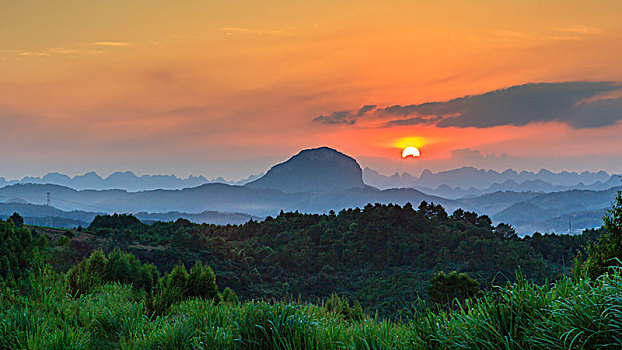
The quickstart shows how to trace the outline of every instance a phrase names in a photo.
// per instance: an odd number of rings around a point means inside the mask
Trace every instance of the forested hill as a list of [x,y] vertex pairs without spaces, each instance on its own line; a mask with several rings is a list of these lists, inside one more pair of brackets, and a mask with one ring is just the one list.
[[450,215],[440,206],[423,202],[416,210],[409,203],[404,206],[378,204],[321,215],[290,212],[267,218],[263,222],[251,221],[242,225],[198,225],[182,219],[169,223],[159,222],[148,225],[129,215],[99,216],[84,231],[35,229],[38,233],[47,233],[52,239],[52,263],[62,270],[99,248],[109,251],[118,246],[145,261],[153,262],[163,271],[168,271],[181,260],[189,267],[197,258],[213,267],[220,288],[231,287],[243,299],[301,297],[306,300],[329,296],[333,292],[360,301],[365,309],[393,315],[420,296],[425,297],[428,282],[436,272],[455,270],[468,273],[479,281],[483,288],[512,279],[519,267],[526,277],[535,281],[554,280],[569,269],[578,249],[599,232],[595,230],[576,236],[537,235],[520,239],[508,225],[492,226],[489,217],[459,210]]

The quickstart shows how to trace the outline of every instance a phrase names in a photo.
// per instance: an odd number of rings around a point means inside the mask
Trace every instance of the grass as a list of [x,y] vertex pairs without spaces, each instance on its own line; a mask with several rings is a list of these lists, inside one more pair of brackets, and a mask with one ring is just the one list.
[[265,302],[223,303],[216,305],[211,301],[195,299],[175,304],[167,315],[157,317],[149,314],[143,295],[126,285],[108,284],[97,288],[92,293],[75,297],[66,293],[65,281],[62,277],[44,269],[30,274],[34,285],[29,295],[23,296],[5,289],[0,297],[0,349],[285,349],[585,349],[622,349],[622,270],[616,269],[594,281],[563,278],[554,284],[539,286],[520,278],[518,282],[498,288],[452,309],[427,308],[423,302],[417,302],[410,317],[397,321],[382,320],[370,317],[352,319],[323,306],[290,302],[269,303]]

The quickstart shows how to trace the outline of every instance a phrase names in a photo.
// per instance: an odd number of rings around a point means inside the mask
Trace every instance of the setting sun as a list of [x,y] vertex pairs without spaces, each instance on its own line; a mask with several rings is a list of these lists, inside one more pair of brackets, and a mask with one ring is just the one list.
[[407,158],[405,157],[411,156],[414,158],[419,157],[421,156],[420,152],[416,147],[411,146],[404,148],[404,150],[402,152],[402,158]]

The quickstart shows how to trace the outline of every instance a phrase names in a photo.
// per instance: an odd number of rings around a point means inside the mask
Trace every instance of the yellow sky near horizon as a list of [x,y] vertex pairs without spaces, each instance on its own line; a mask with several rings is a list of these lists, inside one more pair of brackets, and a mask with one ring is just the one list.
[[[3,3],[0,13],[0,123],[0,156],[21,175],[20,162],[41,162],[41,173],[48,159],[58,159],[61,165],[77,173],[91,166],[87,159],[103,159],[102,172],[133,163],[127,159],[141,159],[133,170],[162,173],[174,166],[177,173],[219,171],[238,178],[261,169],[248,159],[266,159],[265,164],[305,147],[327,144],[360,157],[393,157],[395,150],[390,145],[404,137],[424,137],[431,140],[423,154],[431,160],[450,159],[453,150],[467,148],[528,159],[536,151],[547,157],[572,157],[578,154],[619,155],[619,142],[610,128],[620,131],[619,124],[587,132],[550,123],[477,129],[439,128],[432,126],[380,128],[365,124],[328,126],[310,123],[318,115],[374,104],[384,107],[446,100],[531,82],[596,81],[622,81],[622,26],[620,1],[490,1],[219,1],[57,1],[28,0]],[[396,159],[393,166],[398,170],[419,169],[425,162],[405,164]],[[541,139],[550,128],[556,129],[551,140]],[[587,148],[597,142],[601,149]]]

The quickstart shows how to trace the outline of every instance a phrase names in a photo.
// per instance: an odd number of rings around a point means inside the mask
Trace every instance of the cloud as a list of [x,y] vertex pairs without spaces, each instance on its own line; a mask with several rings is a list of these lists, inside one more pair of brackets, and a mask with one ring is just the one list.
[[[578,105],[581,101],[603,93],[609,92],[620,88],[620,86],[606,82],[574,82],[570,83],[554,83],[528,84],[495,91],[480,95],[467,97],[439,104],[438,109],[444,114],[457,112],[457,116],[445,118],[436,124],[440,127],[471,127],[482,128],[506,125],[521,126],[536,122],[558,122],[565,123],[574,128],[582,128],[597,127],[615,124],[617,120],[622,119],[622,110],[619,110],[615,118],[602,114],[587,115],[579,110],[599,110],[585,106]],[[592,107],[601,104],[600,100],[588,104]],[[423,114],[431,112],[422,109]],[[581,119],[589,117],[590,121]]]
[[[622,119],[622,98],[605,98],[604,95],[622,89],[622,85],[611,82],[566,82],[564,83],[533,83],[515,86],[478,95],[467,96],[447,101],[408,105],[396,105],[383,108],[373,108],[365,112],[378,119],[390,119],[384,125],[388,127],[427,124],[431,124],[441,128],[451,127],[462,128],[487,128],[499,126],[522,126],[533,123],[544,122],[557,122],[566,124],[574,129],[597,128],[615,124]],[[313,121],[325,124],[354,124],[360,116],[352,111],[343,111],[317,117]]]
[[90,44],[96,46],[111,47],[128,47],[133,45],[133,44],[128,42],[114,41],[95,41],[97,42],[93,42]]
[[360,110],[356,113],[356,117],[360,117],[367,113],[368,112],[373,111],[376,107],[377,109],[377,105],[364,105],[363,107],[359,109]]
[[348,110],[334,112],[328,115],[321,115],[313,119],[313,122],[323,124],[343,124],[350,125],[355,124],[358,119],[368,113],[371,112],[377,108],[377,105],[365,105],[355,112]]
[[443,118],[441,117],[433,117],[429,118],[419,117],[413,117],[413,118],[393,120],[386,123],[386,126],[390,127],[393,126],[405,126],[412,125],[429,124],[433,124]]
[[622,119],[622,98],[617,98],[615,99],[604,99],[589,103],[584,103],[574,106],[567,116],[568,120],[568,124],[576,128],[596,128],[614,124]]
[[488,154],[484,154],[479,150],[466,148],[464,149],[456,149],[451,152],[451,158],[455,160],[459,160],[473,163],[484,160],[503,160],[508,159],[508,156],[505,152],[498,156],[494,153]]
[[288,34],[294,31],[296,28],[288,28],[287,30],[271,29],[261,29],[241,27],[220,27],[219,30],[224,31],[227,35],[240,34],[264,35],[281,35]]
[[550,28],[555,32],[568,33],[580,35],[585,35],[602,34],[603,32],[600,28],[586,26],[580,25],[571,25],[567,26],[554,26]]

